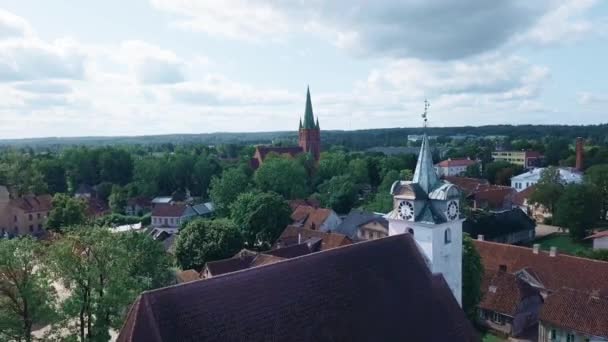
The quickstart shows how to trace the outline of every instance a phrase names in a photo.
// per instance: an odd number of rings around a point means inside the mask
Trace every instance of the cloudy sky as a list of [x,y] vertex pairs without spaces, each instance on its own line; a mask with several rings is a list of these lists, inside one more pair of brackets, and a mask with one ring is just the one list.
[[304,109],[306,85],[310,85],[315,113],[324,129],[352,129],[419,126],[424,99],[431,101],[430,124],[435,126],[478,125],[502,123],[563,124],[588,124],[608,122],[608,2],[601,0],[528,1],[446,0],[371,1],[365,0],[98,0],[78,1],[0,0],[0,138],[99,135],[129,135],[231,131],[295,130]]

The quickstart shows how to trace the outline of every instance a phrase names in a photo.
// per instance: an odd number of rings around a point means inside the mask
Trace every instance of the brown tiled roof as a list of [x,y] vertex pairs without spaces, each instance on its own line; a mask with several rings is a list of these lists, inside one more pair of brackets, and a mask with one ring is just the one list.
[[321,208],[314,208],[310,206],[302,205],[296,208],[292,213],[291,217],[294,222],[303,223],[303,227],[305,228],[318,230],[328,217],[331,215],[332,211],[331,209]]
[[495,271],[499,270],[500,265],[504,265],[509,273],[514,273],[525,268],[532,269],[546,289],[553,291],[566,287],[589,292],[608,289],[608,262],[591,259],[576,257],[558,253],[556,257],[551,257],[547,252],[539,250],[539,254],[534,254],[531,248],[474,240],[475,245],[482,259],[485,271]]
[[445,176],[444,179],[453,184],[457,186],[464,192],[466,196],[468,196],[475,192],[480,186],[485,185],[489,185],[488,181],[484,179],[472,178],[465,177],[449,176]]
[[311,213],[315,211],[315,208],[305,205],[300,205],[302,206],[297,206],[291,215],[291,219],[295,222],[303,222],[307,219],[310,214]]
[[535,189],[535,185],[531,186],[530,186],[523,190],[514,194],[512,199],[513,203],[517,205],[522,206],[524,205],[526,200],[531,196]]
[[450,167],[467,166],[472,165],[478,163],[474,160],[468,159],[448,159],[440,162],[436,164],[436,166],[443,167]]
[[208,262],[205,265],[205,267],[209,272],[212,276],[214,276],[237,271],[249,268],[252,262],[255,258],[256,254],[238,255],[232,258],[231,258]]
[[516,276],[512,274],[504,272],[496,272],[488,271],[484,276],[481,288],[482,294],[482,299],[478,306],[481,308],[504,314],[513,317],[521,300],[530,296],[540,296],[540,294],[530,285]]
[[262,253],[279,257],[284,258],[293,258],[312,253],[310,248],[307,244],[304,243],[281,248],[266,251]]
[[10,205],[14,207],[18,208],[26,212],[35,212],[50,211],[52,207],[52,196],[47,194],[35,196],[33,195],[27,195],[10,201]]
[[485,186],[481,186],[471,195],[476,202],[481,202],[477,204],[479,205],[481,204],[492,209],[497,209],[505,207],[511,208],[512,198],[516,194],[516,190],[510,187],[493,185],[487,185]]
[[304,199],[289,200],[288,202],[290,207],[292,211],[295,211],[298,206],[309,206],[314,208],[318,208],[320,206],[320,202],[318,200],[311,198],[303,200]]
[[177,273],[176,276],[178,283],[183,283],[197,280],[201,279],[199,274],[196,270],[190,269],[188,270],[182,271]]
[[279,257],[271,255],[261,253],[256,256],[252,262],[251,261],[250,267],[254,267],[266,265],[278,262],[284,260],[286,260],[286,258]]
[[152,210],[152,216],[167,217],[181,217],[187,208],[186,204],[156,204]]
[[311,238],[320,238],[322,242],[321,245],[321,250],[326,250],[349,244],[352,244],[352,240],[342,234],[336,233],[330,233],[292,226],[290,224],[282,233],[275,244],[275,247],[282,246],[290,246],[294,244],[298,244],[298,241],[303,242]]
[[608,237],[608,230],[603,230],[605,231],[601,231],[589,236],[586,238],[584,239],[594,239],[599,238]]
[[598,295],[567,288],[561,288],[547,298],[540,312],[540,321],[556,326],[580,332],[587,335],[608,338],[608,297]]
[[404,234],[347,246],[229,274],[143,293],[132,306],[117,341],[201,341],[216,340],[239,341],[478,341],[473,328],[456,302],[442,277],[432,276],[412,237]]

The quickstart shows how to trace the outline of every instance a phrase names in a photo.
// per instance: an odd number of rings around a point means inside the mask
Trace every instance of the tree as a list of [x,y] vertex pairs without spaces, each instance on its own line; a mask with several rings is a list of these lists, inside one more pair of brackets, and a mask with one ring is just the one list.
[[303,197],[307,194],[306,187],[306,171],[302,165],[295,160],[278,157],[265,158],[266,159],[259,169],[255,172],[254,180],[259,189],[266,192],[271,191],[278,193],[288,199],[294,199]]
[[229,206],[235,201],[239,194],[246,192],[250,189],[250,181],[246,174],[239,168],[232,168],[224,171],[220,177],[214,176],[211,181],[209,192],[209,196],[215,205],[216,213],[219,215],[228,215],[230,211]]
[[554,213],[555,206],[564,191],[564,183],[562,179],[558,168],[550,166],[543,170],[539,180],[535,187],[534,191],[530,197],[530,202],[540,204],[547,208],[550,212]]
[[290,218],[291,212],[289,205],[280,195],[272,192],[265,193],[255,192],[248,192],[240,195],[231,207],[231,218],[239,228],[245,241],[249,247],[254,247],[260,249],[266,249],[270,247],[274,241],[278,238],[285,227],[291,222]]
[[52,208],[49,213],[47,224],[48,228],[52,230],[58,231],[63,228],[84,223],[86,219],[86,205],[83,200],[70,197],[64,194],[57,194],[53,197],[52,204]]
[[221,168],[216,158],[211,156],[205,155],[201,155],[198,159],[194,165],[192,175],[192,189],[193,195],[202,196],[207,196],[210,183],[213,176],[218,174],[221,172]]
[[349,175],[334,176],[330,180],[326,181],[319,186],[320,199],[323,206],[332,208],[334,210],[339,213],[348,213],[357,201],[357,188]]
[[40,257],[39,243],[28,237],[9,240],[0,238],[0,339],[7,341],[11,340],[20,341],[32,341],[32,324],[46,322],[54,315],[53,306],[55,299],[55,294],[44,265]]
[[466,232],[463,236],[462,246],[463,250],[462,259],[462,280],[463,284],[462,293],[462,301],[463,309],[471,321],[475,321],[476,315],[476,308],[481,299],[481,284],[483,277],[484,269],[481,262],[481,258],[470,236]]
[[243,239],[237,226],[231,221],[227,219],[205,220],[199,219],[191,221],[182,229],[176,242],[175,255],[178,263],[183,270],[192,269],[201,269],[204,265],[207,262],[231,257],[243,247]]
[[98,160],[97,162],[100,180],[109,182],[121,185],[125,185],[131,181],[133,173],[133,161],[130,153],[124,150],[115,148],[104,148],[98,155]]
[[357,184],[370,184],[370,178],[368,170],[368,166],[366,160],[357,158],[358,159],[353,159],[349,162],[348,167],[349,174],[350,174],[353,181]]
[[476,178],[482,178],[482,174],[481,169],[479,164],[475,164],[467,166],[465,173],[465,177]]
[[134,281],[135,292],[139,292],[162,287],[169,285],[174,278],[173,272],[171,270],[171,262],[161,243],[153,239],[148,235],[131,231],[118,235],[119,243],[126,252],[128,263],[128,275],[130,279]]
[[556,203],[554,217],[554,222],[558,225],[568,228],[571,237],[577,240],[581,240],[588,235],[588,233],[599,217],[601,209],[601,203],[596,199],[599,197],[598,192],[593,186],[586,184],[568,184],[565,188],[564,192]]
[[602,164],[598,165],[595,165],[586,170],[585,177],[585,182],[592,185],[596,188],[600,195],[600,200],[602,204],[601,215],[600,215],[602,219],[606,219],[608,214],[608,164]]
[[66,170],[64,166],[60,160],[56,159],[42,159],[36,163],[36,167],[42,175],[43,181],[47,184],[49,193],[54,194],[60,192],[67,192]]
[[128,201],[126,189],[120,186],[116,185],[112,187],[112,191],[109,197],[109,206],[113,213],[123,214],[127,205],[127,201]]
[[486,164],[483,174],[488,181],[493,184],[505,185],[509,185],[511,177],[516,175],[524,171],[522,166],[512,164],[505,161],[494,161]]
[[342,152],[323,152],[321,155],[317,176],[318,178],[318,183],[321,183],[332,178],[332,177],[344,174],[346,172],[348,165],[346,158],[346,155]]

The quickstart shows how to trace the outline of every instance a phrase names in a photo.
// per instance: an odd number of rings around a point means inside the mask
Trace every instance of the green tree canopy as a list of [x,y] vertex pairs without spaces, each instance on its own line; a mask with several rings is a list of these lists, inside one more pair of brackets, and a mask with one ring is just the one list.
[[570,236],[575,239],[580,240],[586,237],[600,216],[601,207],[601,203],[597,200],[599,196],[597,191],[593,186],[586,184],[570,184],[565,187],[564,192],[556,203],[554,215],[554,221],[556,224],[569,229]]
[[64,228],[75,225],[83,224],[86,219],[86,205],[83,200],[71,197],[64,194],[57,194],[53,197],[52,206],[53,206],[48,216],[47,227],[52,230],[58,231]]
[[207,262],[231,257],[243,247],[243,238],[237,226],[232,221],[227,219],[206,220],[198,219],[190,222],[182,229],[176,242],[175,255],[178,263],[183,270],[192,269],[201,269],[204,265]]
[[348,165],[348,171],[351,176],[351,179],[357,184],[370,184],[370,177],[367,162],[365,159],[357,158],[351,160]]
[[599,165],[595,165],[586,170],[585,175],[585,182],[594,186],[597,190],[600,196],[599,198],[602,204],[601,218],[607,219],[608,207],[608,164],[601,164]]
[[523,168],[519,165],[512,164],[505,161],[496,161],[485,164],[485,169],[483,173],[484,177],[492,184],[505,185],[510,185],[510,178],[523,172]]
[[112,212],[118,214],[124,214],[125,209],[127,205],[128,199],[127,189],[118,185],[112,186],[112,191],[109,197],[109,205]]
[[299,163],[296,160],[278,157],[271,158],[267,158],[261,166],[256,172],[254,176],[254,180],[259,189],[263,191],[273,191],[283,196],[288,199],[304,198],[307,194],[306,178],[306,169]]
[[54,316],[53,307],[56,299],[55,292],[50,282],[45,265],[46,260],[40,258],[41,253],[39,243],[28,237],[12,239],[0,239],[0,340],[7,341],[32,341],[32,324],[46,323],[46,321]]
[[319,194],[321,202],[324,207],[329,207],[338,213],[348,213],[356,203],[358,190],[356,184],[354,183],[349,175],[334,176],[330,180],[326,181],[319,186]]
[[240,230],[248,247],[262,249],[268,249],[279,236],[284,229],[291,221],[290,217],[291,211],[287,202],[278,194],[271,192],[264,193],[256,192],[248,192],[240,195],[231,207],[231,217]]
[[320,159],[319,163],[318,174],[317,172],[318,183],[321,183],[332,178],[332,177],[344,174],[347,170],[348,164],[346,156],[343,152],[339,151],[340,152],[323,152]]
[[470,236],[466,232],[463,236],[462,273],[462,280],[463,284],[462,293],[462,301],[463,309],[471,321],[475,321],[477,306],[481,299],[481,283],[483,278],[484,270],[483,266],[481,262],[481,258]]
[[237,168],[226,169],[220,176],[214,176],[211,181],[209,192],[209,195],[215,206],[217,215],[228,215],[230,210],[229,207],[235,201],[239,194],[249,191],[251,187],[249,179],[242,169]]
[[559,169],[556,167],[548,167],[542,171],[538,182],[535,186],[535,189],[530,198],[531,203],[537,203],[541,204],[547,208],[553,213],[557,203],[564,192],[564,183],[560,175]]

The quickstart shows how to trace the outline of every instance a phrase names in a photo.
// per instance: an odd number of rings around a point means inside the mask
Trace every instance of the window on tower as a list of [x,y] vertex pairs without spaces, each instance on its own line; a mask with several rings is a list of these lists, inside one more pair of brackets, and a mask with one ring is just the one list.
[[451,232],[450,228],[447,228],[444,233],[444,242],[445,244],[449,244],[451,241]]

